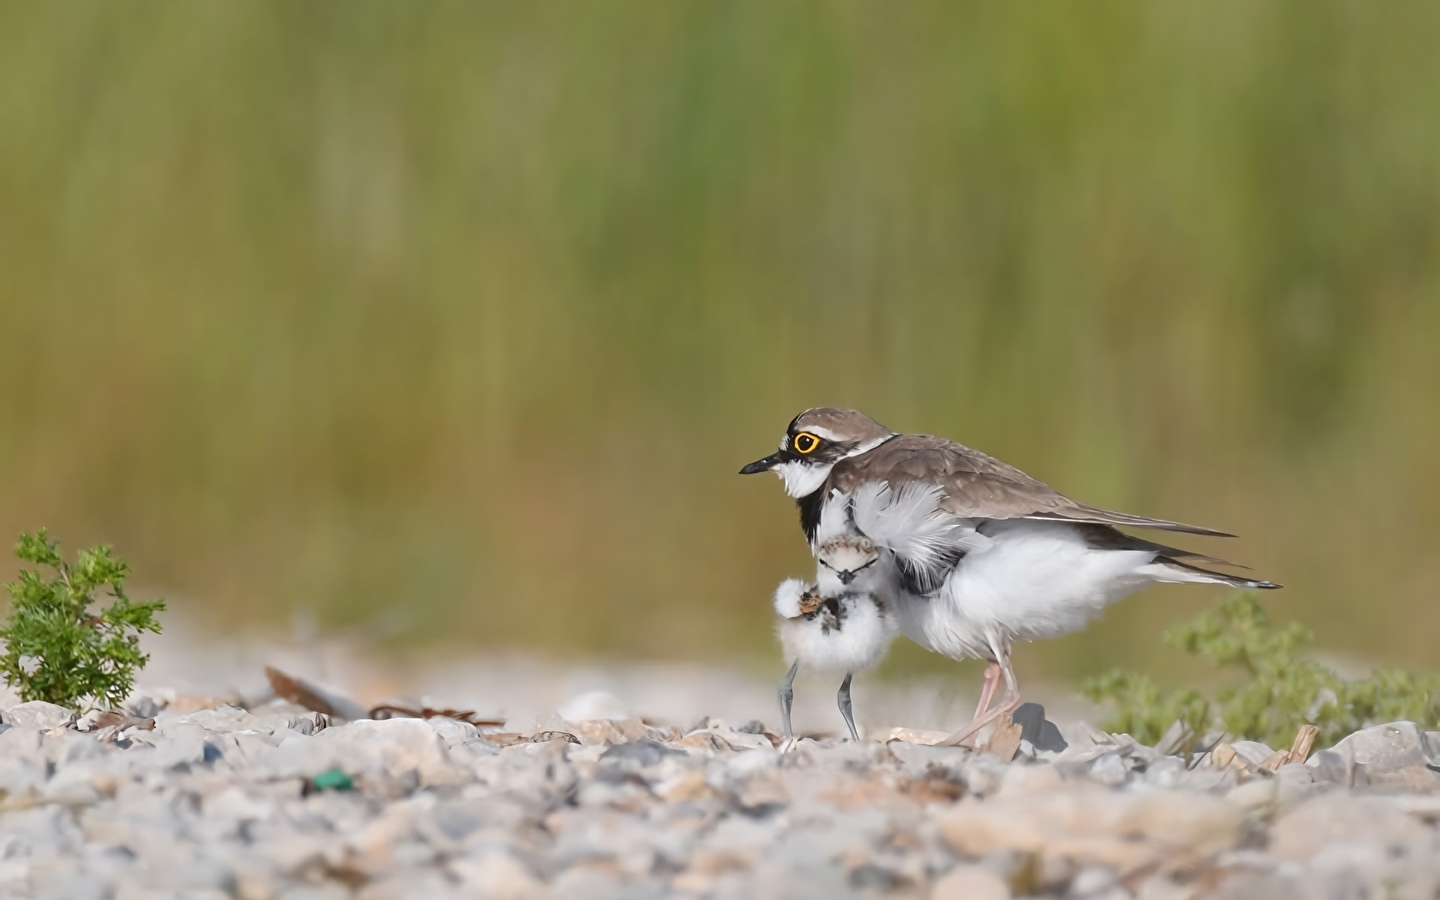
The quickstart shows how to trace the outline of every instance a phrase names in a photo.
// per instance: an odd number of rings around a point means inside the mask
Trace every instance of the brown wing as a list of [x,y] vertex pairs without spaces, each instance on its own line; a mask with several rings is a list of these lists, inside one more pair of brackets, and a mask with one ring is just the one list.
[[915,481],[938,484],[945,494],[938,507],[956,517],[1001,519],[1025,518],[1157,529],[1215,536],[1233,536],[1216,530],[1162,519],[1123,513],[1081,504],[1062,495],[1018,469],[963,445],[936,436],[901,434],[866,453],[837,463],[828,480],[831,487],[850,493],[862,483],[880,481],[896,486]]

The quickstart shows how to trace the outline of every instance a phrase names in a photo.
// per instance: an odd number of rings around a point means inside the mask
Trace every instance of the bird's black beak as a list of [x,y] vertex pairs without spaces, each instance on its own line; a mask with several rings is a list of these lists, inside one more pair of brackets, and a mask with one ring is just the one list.
[[743,468],[739,470],[739,474],[745,475],[758,473],[767,471],[780,464],[783,460],[782,455],[777,452],[766,457],[747,464]]
[[856,578],[857,571],[845,570],[836,573],[843,586],[844,585],[848,585]]

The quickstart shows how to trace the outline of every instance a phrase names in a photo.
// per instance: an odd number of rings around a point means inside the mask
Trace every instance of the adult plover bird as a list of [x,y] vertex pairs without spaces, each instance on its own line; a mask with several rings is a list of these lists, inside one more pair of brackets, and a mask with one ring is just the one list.
[[[842,503],[855,529],[882,549],[885,565],[875,564],[876,577],[892,576],[888,591],[901,632],[925,648],[956,659],[981,658],[988,660],[979,706],[970,724],[949,736],[943,744],[969,743],[981,728],[1018,707],[1021,697],[1009,656],[1012,642],[1056,637],[1080,629],[1109,604],[1153,582],[1210,583],[1269,590],[1280,585],[1214,571],[1210,566],[1232,566],[1225,561],[1137,538],[1118,530],[1122,526],[1227,537],[1232,535],[1208,528],[1103,509],[1073,501],[1023,472],[985,454],[938,436],[896,433],[856,410],[814,407],[791,421],[777,452],[744,466],[741,475],[774,470],[799,508],[802,527],[814,552],[821,524],[835,514],[831,508]],[[922,532],[872,533],[875,516],[906,509],[905,521],[925,523]],[[1006,691],[998,704],[990,704],[1002,677]]]

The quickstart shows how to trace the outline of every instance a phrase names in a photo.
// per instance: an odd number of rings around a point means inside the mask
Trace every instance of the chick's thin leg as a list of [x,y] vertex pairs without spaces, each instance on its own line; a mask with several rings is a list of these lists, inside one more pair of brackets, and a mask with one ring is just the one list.
[[853,718],[850,688],[853,674],[847,673],[839,689],[837,697],[839,708],[848,728],[852,741],[859,741],[858,733]]
[[792,740],[791,710],[793,701],[793,682],[798,670],[798,660],[791,667],[780,683],[778,691],[781,710],[783,737],[787,744]]

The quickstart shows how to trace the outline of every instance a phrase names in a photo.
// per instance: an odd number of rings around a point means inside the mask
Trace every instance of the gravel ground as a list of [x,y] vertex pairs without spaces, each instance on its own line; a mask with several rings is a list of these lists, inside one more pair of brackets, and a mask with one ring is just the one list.
[[[445,717],[342,720],[279,699],[241,707],[177,697],[132,702],[133,718],[81,719],[48,704],[19,704],[4,710],[0,746],[0,897],[384,898],[835,897],[887,895],[972,900],[1018,896],[1088,897],[1434,898],[1440,890],[1440,785],[1429,735],[1407,722],[1367,729],[1301,763],[1261,745],[1238,741],[1188,761],[1079,724],[1056,728],[1032,705],[1016,727],[992,735],[986,753],[926,746],[933,734],[899,731],[861,742],[805,738],[783,754],[760,724],[703,719],[683,729],[632,718],[549,719],[529,726],[481,726]],[[565,705],[574,718],[605,708],[614,699],[593,694]]]

